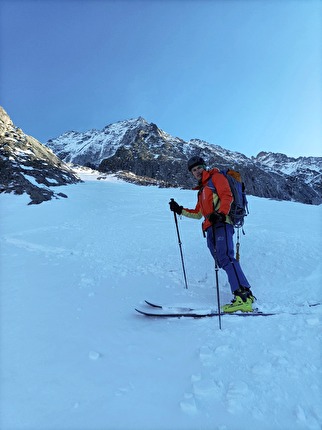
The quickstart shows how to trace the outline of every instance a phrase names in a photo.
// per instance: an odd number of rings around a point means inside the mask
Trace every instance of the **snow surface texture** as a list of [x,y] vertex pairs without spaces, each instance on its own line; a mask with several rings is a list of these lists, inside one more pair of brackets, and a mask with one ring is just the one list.
[[[241,263],[258,299],[257,306],[264,311],[283,312],[277,316],[246,318],[223,316],[220,331],[217,318],[193,319],[160,319],[143,317],[134,311],[135,306],[144,306],[144,299],[165,304],[207,307],[216,305],[215,270],[198,221],[182,218],[179,222],[189,288],[184,288],[181,261],[173,216],[167,205],[172,197],[185,206],[194,207],[196,195],[193,191],[138,186],[121,182],[111,177],[97,182],[94,176],[83,175],[84,183],[68,186],[69,199],[51,201],[35,206],[27,206],[28,196],[0,195],[1,213],[1,405],[0,428],[4,430],[250,430],[302,430],[322,428],[322,407],[321,306],[309,307],[312,303],[321,302],[321,207],[249,197],[250,214],[246,220],[246,235],[241,238]],[[231,301],[231,296],[225,273],[219,272],[221,304]]]

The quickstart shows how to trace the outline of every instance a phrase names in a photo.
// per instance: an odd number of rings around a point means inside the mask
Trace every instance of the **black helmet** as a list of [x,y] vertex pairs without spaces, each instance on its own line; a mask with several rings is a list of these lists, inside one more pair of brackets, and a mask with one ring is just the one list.
[[188,165],[188,169],[190,172],[193,168],[194,167],[200,165],[204,165],[206,164],[204,160],[204,159],[199,156],[192,156],[188,161],[187,167]]

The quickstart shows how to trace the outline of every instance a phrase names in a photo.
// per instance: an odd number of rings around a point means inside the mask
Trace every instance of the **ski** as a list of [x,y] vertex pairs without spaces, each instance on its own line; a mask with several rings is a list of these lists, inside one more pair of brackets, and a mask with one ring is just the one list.
[[[178,308],[158,308],[156,306],[154,310],[144,310],[136,308],[135,309],[137,312],[145,316],[154,317],[169,317],[176,318],[187,317],[194,318],[215,317],[220,315],[216,312],[210,309],[198,310],[195,309],[191,310],[178,310]],[[220,316],[229,315],[238,316],[242,317],[259,316],[267,316],[278,315],[275,313],[266,313],[258,311],[254,311],[252,312],[242,313],[238,312],[230,313],[221,313]]]
[[[164,312],[169,311],[172,313],[176,311],[177,312],[184,312],[182,313],[194,311],[197,313],[204,311],[205,311],[205,308],[195,307],[194,308],[182,305],[164,305],[158,304],[145,300],[145,303],[149,306],[155,309],[166,311]],[[310,307],[314,307],[322,305],[319,301],[314,303],[308,303],[307,306]],[[265,312],[261,312],[256,308],[255,307],[254,312],[262,314]],[[217,317],[219,312],[211,310],[211,314],[212,313],[216,312]],[[276,314],[276,312],[269,312],[269,314]]]
[[[206,308],[197,307],[193,308],[185,306],[179,305],[162,305],[150,302],[146,300],[145,299],[145,303],[149,306],[155,309],[161,310],[165,313],[169,311],[169,313],[186,313],[190,312],[198,314],[202,313],[203,314],[204,313],[208,315],[210,314],[214,316],[218,316],[219,315],[217,310]],[[257,307],[253,311],[253,313],[257,313],[263,314],[263,312],[260,312]],[[226,314],[222,312],[220,315]]]

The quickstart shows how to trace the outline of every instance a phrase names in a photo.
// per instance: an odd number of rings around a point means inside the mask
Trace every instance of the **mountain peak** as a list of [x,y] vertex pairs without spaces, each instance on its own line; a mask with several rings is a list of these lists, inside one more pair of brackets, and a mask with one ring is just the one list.
[[[312,175],[322,171],[322,161],[317,160],[315,164],[302,160],[298,163],[285,155],[266,152],[260,152],[256,158],[249,158],[238,152],[227,150],[217,145],[213,145],[201,139],[192,139],[188,142],[173,136],[158,128],[156,124],[147,122],[143,117],[139,117],[121,121],[108,125],[101,131],[89,132],[67,136],[63,136],[46,143],[50,148],[65,161],[98,169],[105,173],[129,172],[133,175],[147,178],[147,184],[152,179],[158,181],[160,185],[188,188],[194,187],[194,182],[186,167],[187,160],[190,156],[198,154],[204,158],[208,166],[216,166],[220,168],[232,168],[240,171],[244,180],[248,194],[284,200],[294,200],[312,204],[320,204],[322,200],[322,185],[317,185],[315,180],[313,189]],[[298,181],[294,176],[301,178]],[[294,188],[294,180],[297,180]]]

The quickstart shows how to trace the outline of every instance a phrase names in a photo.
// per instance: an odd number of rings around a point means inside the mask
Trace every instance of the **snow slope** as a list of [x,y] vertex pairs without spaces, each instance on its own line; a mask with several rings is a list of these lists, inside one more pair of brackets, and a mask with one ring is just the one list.
[[[222,319],[223,328],[219,331],[217,318],[195,319],[150,319],[135,313],[134,308],[143,305],[144,299],[169,304],[216,306],[216,295],[214,266],[201,233],[200,222],[189,219],[179,220],[189,288],[185,289],[173,216],[167,206],[171,196],[186,206],[194,206],[196,196],[194,191],[138,186],[121,182],[112,177],[99,181],[93,176],[83,176],[84,183],[68,186],[68,199],[51,201],[35,206],[27,206],[28,198],[24,196],[0,195],[1,215],[1,402],[0,429],[5,430],[232,430],[301,430],[322,428],[322,306],[308,306],[321,300],[321,207],[249,197],[250,211],[241,245],[241,263],[250,281],[260,310],[282,312],[277,316],[241,318],[226,315]],[[219,273],[221,303],[229,301],[231,297],[225,274]]]

